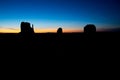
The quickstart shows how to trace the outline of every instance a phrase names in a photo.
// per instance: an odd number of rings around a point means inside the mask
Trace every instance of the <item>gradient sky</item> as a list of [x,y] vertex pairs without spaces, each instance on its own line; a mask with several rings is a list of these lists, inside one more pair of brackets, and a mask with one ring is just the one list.
[[35,32],[52,32],[56,31],[58,27],[62,27],[65,32],[70,31],[72,32],[77,31],[81,31],[86,24],[95,24],[97,28],[97,29],[102,28],[108,29],[113,28],[120,28],[120,0],[0,0],[0,32],[19,32],[20,30],[20,23],[23,21],[29,22],[32,24],[34,24]]

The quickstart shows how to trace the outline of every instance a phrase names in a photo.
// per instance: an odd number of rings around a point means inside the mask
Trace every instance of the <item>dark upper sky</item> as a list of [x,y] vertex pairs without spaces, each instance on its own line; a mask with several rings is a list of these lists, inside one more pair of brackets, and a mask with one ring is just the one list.
[[98,27],[96,28],[115,28],[120,27],[120,0],[0,0],[0,29],[4,29],[2,28],[9,29],[14,29],[19,28],[20,22],[23,21],[27,21],[33,23],[35,26],[35,28],[44,29],[57,29],[58,27],[62,27],[65,29],[79,29],[83,28],[86,24],[94,24]]

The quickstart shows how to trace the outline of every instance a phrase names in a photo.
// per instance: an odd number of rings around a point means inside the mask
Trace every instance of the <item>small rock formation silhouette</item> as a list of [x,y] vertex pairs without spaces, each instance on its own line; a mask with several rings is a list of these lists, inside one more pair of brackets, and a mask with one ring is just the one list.
[[64,32],[63,31],[61,27],[59,29],[58,27],[57,34],[60,35]]
[[84,28],[84,33],[89,33],[87,34],[91,33],[89,34],[94,33],[96,32],[96,26],[93,24],[87,24]]
[[60,26],[57,30],[57,37],[58,41],[57,39],[58,43],[62,43],[61,42],[63,35],[62,36],[63,31],[61,27]]
[[21,29],[21,32],[20,33],[24,35],[29,35],[34,33],[34,28],[32,24],[32,27],[31,27],[29,22],[21,22],[21,27],[20,25]]

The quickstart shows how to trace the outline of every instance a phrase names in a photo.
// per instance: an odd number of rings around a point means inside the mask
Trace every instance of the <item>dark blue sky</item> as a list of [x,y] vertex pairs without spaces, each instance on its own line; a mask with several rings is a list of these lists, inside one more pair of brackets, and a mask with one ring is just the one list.
[[9,29],[14,30],[19,29],[19,26],[21,21],[26,21],[34,24],[35,28],[38,29],[57,29],[58,27],[62,27],[67,30],[68,29],[78,30],[82,28],[87,24],[94,24],[98,27],[96,28],[108,28],[106,29],[112,28],[116,28],[120,27],[120,0],[0,0],[0,27],[1,31],[4,27],[4,29]]

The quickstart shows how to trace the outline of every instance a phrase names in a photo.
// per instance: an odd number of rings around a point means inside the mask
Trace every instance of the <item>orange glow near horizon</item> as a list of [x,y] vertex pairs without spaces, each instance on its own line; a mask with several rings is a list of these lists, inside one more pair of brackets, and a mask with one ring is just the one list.
[[[56,33],[57,31],[58,30],[54,28],[50,28],[44,29],[46,28],[42,29],[38,28],[33,30],[35,31],[33,32],[38,33]],[[20,31],[20,29],[19,28],[15,29],[9,28],[0,28],[0,33],[19,33]],[[65,28],[64,30],[63,28],[63,33],[70,33],[83,32],[83,29],[71,29],[73,28],[69,29]],[[112,30],[112,29],[99,28],[98,30],[97,28],[97,32],[102,32]]]
[[[52,33],[56,33],[57,31],[57,29],[35,29],[35,33],[47,33],[51,32]],[[83,32],[83,30],[79,29],[81,30],[75,29],[63,29],[63,33],[67,33],[76,32]]]
[[[34,29],[35,33],[56,33],[57,31],[57,29]],[[0,33],[19,33],[20,31],[20,29],[7,29],[1,28],[0,31]],[[63,33],[67,33],[78,32],[83,32],[83,30],[81,29],[63,29]]]
[[16,30],[12,29],[14,30],[10,29],[6,29],[2,28],[1,30],[0,28],[0,33],[19,33],[21,31],[18,29],[14,29]]

